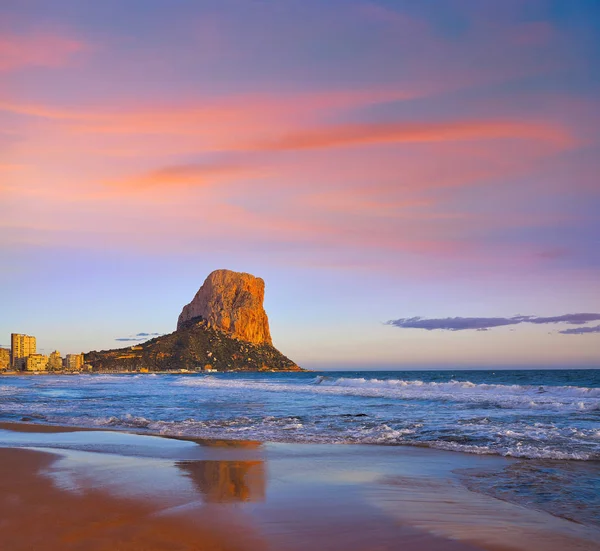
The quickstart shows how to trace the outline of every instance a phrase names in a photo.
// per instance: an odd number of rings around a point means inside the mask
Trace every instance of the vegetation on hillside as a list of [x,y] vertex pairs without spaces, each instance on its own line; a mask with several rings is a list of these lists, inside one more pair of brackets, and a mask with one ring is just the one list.
[[93,371],[165,371],[186,369],[196,371],[207,369],[214,369],[218,371],[263,371],[268,370],[301,371],[298,366],[272,346],[267,344],[257,345],[236,339],[217,329],[212,328],[200,317],[188,322],[180,329],[168,335],[158,337],[141,344],[126,348],[103,351],[93,351],[85,354],[85,362],[92,366]]

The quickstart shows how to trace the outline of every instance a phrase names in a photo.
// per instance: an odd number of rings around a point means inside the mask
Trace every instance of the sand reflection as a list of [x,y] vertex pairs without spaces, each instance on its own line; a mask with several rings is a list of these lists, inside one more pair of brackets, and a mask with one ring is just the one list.
[[201,461],[188,461],[178,462],[177,466],[188,476],[203,495],[207,502],[218,503],[251,502],[260,502],[265,500],[266,483],[265,466],[264,461],[255,460],[251,461],[199,460]]

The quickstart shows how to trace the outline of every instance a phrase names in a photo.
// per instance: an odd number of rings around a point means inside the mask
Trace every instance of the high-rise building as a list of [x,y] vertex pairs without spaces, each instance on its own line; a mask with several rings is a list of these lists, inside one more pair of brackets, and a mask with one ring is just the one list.
[[8,370],[10,366],[10,350],[5,348],[0,348],[0,371],[4,370]]
[[48,371],[60,371],[63,367],[63,361],[59,351],[55,351],[50,354],[48,361]]
[[25,359],[25,369],[28,371],[46,371],[48,364],[48,356],[40,354],[29,354]]
[[30,355],[36,353],[36,338],[32,336],[21,334],[13,334],[11,336],[11,365],[13,369],[22,370],[26,368],[26,358]]
[[64,364],[66,369],[71,370],[75,370],[75,371],[79,370],[83,367],[84,363],[84,353],[80,354],[68,354],[66,355]]

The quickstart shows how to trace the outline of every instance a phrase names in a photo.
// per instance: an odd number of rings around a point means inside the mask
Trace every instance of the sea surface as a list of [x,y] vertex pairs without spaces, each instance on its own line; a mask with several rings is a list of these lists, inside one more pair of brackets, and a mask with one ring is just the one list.
[[527,458],[600,460],[600,370],[521,370],[517,371],[429,371],[285,373],[227,373],[178,375],[85,375],[0,377],[0,420],[32,420],[68,425],[144,429],[154,433],[200,437],[292,442],[349,443],[427,446],[446,450]]
[[31,376],[0,377],[0,420],[125,429],[175,436],[305,443],[412,445],[476,454],[493,454],[516,459],[501,473],[469,475],[466,483],[471,488],[572,518],[600,525],[600,374],[600,370],[525,370],[471,371],[432,371],[174,374]]

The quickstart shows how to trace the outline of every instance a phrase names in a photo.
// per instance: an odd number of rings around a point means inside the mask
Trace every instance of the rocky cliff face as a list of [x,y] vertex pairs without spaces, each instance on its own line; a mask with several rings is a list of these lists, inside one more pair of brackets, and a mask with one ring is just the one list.
[[203,319],[208,326],[219,330],[237,339],[255,344],[272,344],[267,315],[263,307],[265,285],[263,280],[247,273],[241,273],[223,269],[212,272],[206,279],[191,302],[184,307],[179,317],[177,326],[178,330],[184,327],[186,323],[196,319]]

